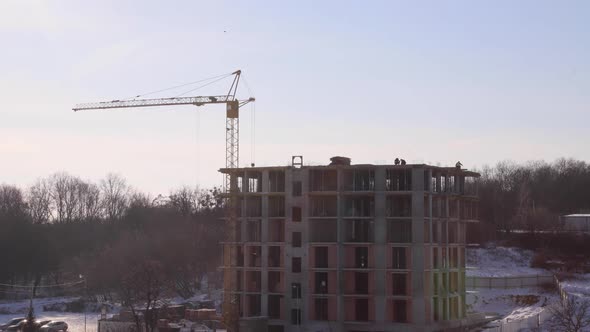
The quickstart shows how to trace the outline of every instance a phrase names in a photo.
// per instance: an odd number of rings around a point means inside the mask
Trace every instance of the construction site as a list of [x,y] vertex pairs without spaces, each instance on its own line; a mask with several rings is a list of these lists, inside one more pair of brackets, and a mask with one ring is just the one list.
[[477,174],[462,168],[459,161],[455,167],[443,167],[420,164],[409,164],[399,159],[383,165],[353,164],[349,157],[332,157],[329,164],[321,166],[306,166],[302,156],[293,156],[291,166],[263,167],[239,167],[239,125],[240,107],[256,100],[252,97],[241,101],[236,97],[241,71],[232,72],[233,81],[226,95],[152,99],[115,100],[106,102],[76,105],[74,111],[152,106],[226,104],[226,165],[219,170],[224,176],[227,239],[220,247],[223,251],[224,296],[221,317],[228,330],[245,332],[336,331],[435,331],[468,325],[465,286],[465,237],[467,224],[478,221]]

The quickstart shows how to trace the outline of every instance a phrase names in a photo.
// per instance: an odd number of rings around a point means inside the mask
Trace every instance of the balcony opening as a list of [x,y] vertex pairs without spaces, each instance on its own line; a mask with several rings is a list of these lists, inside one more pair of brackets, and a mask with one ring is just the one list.
[[248,246],[249,253],[248,251],[249,263],[249,267],[260,267],[261,265],[261,247],[259,246],[250,246],[249,248]]
[[268,273],[268,289],[270,293],[283,293],[283,291],[281,285],[281,272],[277,271],[271,271],[269,272]]
[[315,289],[314,287],[315,294],[327,294],[328,292],[328,273],[326,272],[316,272],[315,275]]
[[301,284],[299,283],[292,283],[291,288],[292,292],[292,296],[290,296],[294,299],[301,299]]
[[368,299],[356,299],[355,302],[355,320],[358,321],[368,321],[369,319],[369,303]]
[[459,291],[458,282],[458,276],[459,276],[458,272],[450,272],[449,275],[449,280],[450,282],[449,287],[449,291],[452,293],[456,293]]
[[407,274],[403,273],[393,273],[392,276],[392,295],[407,295]]
[[248,192],[253,193],[258,193],[262,192],[262,173],[259,172],[253,173],[248,172]]
[[291,309],[291,324],[294,325],[301,325],[301,310],[299,309]]
[[269,179],[269,191],[272,192],[285,192],[285,175],[284,171],[271,171],[268,173]]
[[282,266],[281,261],[282,255],[280,246],[269,246],[268,249],[268,267],[280,267]]
[[338,229],[336,220],[329,220],[319,219],[310,221],[309,226],[310,232],[309,230],[310,242],[337,242],[337,234]]
[[269,220],[269,242],[284,242],[285,240],[285,224],[284,220]]
[[412,169],[398,170],[390,170],[392,169],[386,171],[386,190],[391,191],[412,191]]
[[243,267],[244,265],[244,252],[242,246],[238,246],[236,249],[236,254],[237,266],[239,267]]
[[328,299],[326,298],[316,298],[315,300],[314,298],[315,312],[315,319],[321,321],[327,321],[328,319]]
[[302,233],[300,232],[293,232],[292,235],[292,247],[301,247],[302,245]]
[[246,291],[249,292],[261,292],[261,272],[259,271],[248,271],[246,272],[247,280]]
[[433,250],[432,258],[433,256],[433,267],[436,269],[440,268],[440,261],[438,255],[438,248],[434,247],[436,248],[431,249]]
[[355,272],[355,294],[368,294],[369,288],[369,273],[365,272]]
[[246,216],[249,217],[258,217],[258,218],[262,216],[262,201],[261,197],[248,197],[246,200]]
[[338,215],[337,206],[337,196],[320,196],[318,197],[312,197],[310,200],[310,212],[311,216],[316,217],[335,217]]
[[374,217],[374,197],[347,197],[345,200],[345,217]]
[[318,170],[311,170],[309,173],[309,185],[310,191],[337,191],[337,171],[332,169],[323,169]]
[[386,202],[386,217],[412,217],[412,200],[411,196],[407,195],[401,195],[399,196],[391,196],[387,197]]
[[375,187],[375,174],[373,170],[364,170],[358,169],[356,170],[350,170],[344,171],[343,176],[343,190],[348,191],[374,191]]
[[292,207],[292,221],[295,222],[301,222],[302,218],[302,211],[301,207]]
[[241,271],[236,271],[236,291],[243,291],[243,272]]
[[302,269],[302,263],[301,265],[302,260],[301,257],[292,257],[292,272],[295,273],[300,273]]
[[367,268],[368,266],[368,247],[356,247],[355,250],[355,268]]
[[249,317],[256,317],[261,315],[261,299],[260,295],[256,295],[248,294],[250,295],[246,295],[248,306],[248,312],[247,312]]
[[244,190],[244,176],[242,172],[240,175],[235,175],[235,178],[232,174],[232,178],[229,180],[233,182],[235,179],[236,183],[236,186],[237,192],[243,192]]
[[450,244],[453,244],[458,243],[458,223],[456,222],[449,222],[448,225],[448,239]]
[[246,223],[247,237],[247,241],[250,242],[260,242],[261,240],[261,224],[260,220],[248,220]]
[[269,209],[268,213],[269,217],[285,217],[285,198],[281,196],[282,197],[277,197],[273,196],[268,198],[268,209]]
[[457,200],[454,199],[449,201],[449,218],[459,219],[459,211],[458,200]]
[[463,181],[464,181],[464,185],[463,192],[465,195],[472,196],[477,196],[478,194],[478,182],[477,178],[473,177],[465,177]]
[[410,220],[389,220],[387,223],[387,234],[388,242],[393,243],[412,243],[412,224]]
[[440,239],[440,222],[434,221],[432,221],[432,242],[437,245]]
[[300,181],[293,181],[292,194],[293,197],[298,197],[302,196],[302,182]]
[[328,247],[316,247],[314,248],[315,260],[315,268],[328,268],[329,264],[329,260]]
[[269,318],[274,319],[280,319],[282,308],[281,303],[282,305],[282,296],[280,295],[268,295],[268,306],[267,310],[268,312]]
[[407,263],[407,259],[406,252],[407,248],[403,247],[393,247],[392,250],[392,268],[395,269],[406,269],[408,268]]
[[393,321],[396,322],[401,323],[405,323],[408,321],[407,318],[407,301],[405,300],[394,300],[393,303]]
[[345,241],[348,242],[373,242],[374,236],[374,220],[358,219],[354,220],[346,220],[345,223],[346,227],[345,232],[346,232]]

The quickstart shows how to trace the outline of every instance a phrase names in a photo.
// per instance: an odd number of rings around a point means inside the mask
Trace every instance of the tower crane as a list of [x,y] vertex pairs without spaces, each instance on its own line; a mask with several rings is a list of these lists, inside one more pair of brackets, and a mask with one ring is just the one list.
[[[239,110],[242,106],[255,101],[254,96],[244,100],[237,99],[236,95],[241,74],[241,70],[237,70],[230,75],[234,75],[233,81],[227,94],[215,96],[175,97],[169,98],[143,99],[115,100],[100,102],[78,104],[73,107],[74,111],[115,109],[122,108],[187,105],[202,106],[208,104],[226,104],[226,168],[239,168]],[[227,194],[232,190],[230,180],[230,175],[226,174],[224,181],[224,188]]]
[[[169,98],[114,100],[101,102],[78,104],[73,107],[73,111],[95,110],[163,106],[187,105],[202,106],[208,104],[226,104],[226,169],[239,168],[239,113],[242,106],[255,101],[253,97],[240,101],[236,96],[241,73],[241,69],[230,74],[235,76],[227,94],[214,96],[176,97]],[[236,209],[237,205],[237,183],[231,180],[231,174],[227,172],[224,181],[224,189],[228,199],[226,208],[227,236],[228,243],[234,243],[237,235],[237,229],[236,225],[237,219]],[[231,296],[224,296],[224,318],[231,331],[238,331],[236,315],[237,311],[235,298]],[[224,289],[237,290],[232,274],[231,262],[227,268],[224,278]],[[224,257],[227,253],[230,262],[235,261],[237,253],[230,250],[226,253],[224,249]]]

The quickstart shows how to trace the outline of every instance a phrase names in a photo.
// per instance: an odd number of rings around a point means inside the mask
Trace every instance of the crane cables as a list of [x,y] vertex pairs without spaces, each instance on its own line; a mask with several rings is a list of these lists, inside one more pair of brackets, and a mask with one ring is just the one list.
[[178,97],[212,84],[224,79],[233,75],[233,73],[227,73],[225,74],[219,75],[212,77],[195,81],[182,84],[162,89],[144,93],[139,94],[132,97],[127,98],[126,100],[130,100],[147,96],[184,87],[195,84],[208,82],[204,84],[195,88],[193,88],[174,97]]
[[[251,119],[251,138],[250,136],[251,144],[251,157],[250,155],[251,161],[251,166],[254,167],[255,165],[255,128],[256,122],[255,103],[250,103],[251,115],[250,113]],[[250,96],[254,96],[254,94],[247,81],[244,74],[243,73],[241,77],[250,95]]]

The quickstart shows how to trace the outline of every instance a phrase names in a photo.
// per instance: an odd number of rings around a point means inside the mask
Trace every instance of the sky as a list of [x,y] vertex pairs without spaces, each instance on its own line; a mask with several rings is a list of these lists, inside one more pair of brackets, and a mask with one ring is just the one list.
[[[349,156],[354,163],[390,164],[397,156],[409,162],[451,166],[460,160],[466,168],[475,169],[509,159],[518,162],[565,157],[590,161],[588,126],[590,118],[590,1],[222,1],[148,1],[1,0],[0,5],[0,182],[23,187],[60,170],[96,182],[110,172],[122,175],[135,189],[161,195],[183,185],[207,187],[223,184],[218,169],[225,166],[225,114],[221,105],[164,107],[75,112],[71,108],[78,103],[122,99],[242,69],[244,78],[237,94],[242,98],[253,96],[257,102],[242,109],[240,123],[240,166],[289,165],[292,155],[303,155],[305,164],[326,164],[333,155]],[[196,95],[224,95],[232,82],[228,79],[192,92]],[[187,90],[156,93],[147,97],[172,97]]]

